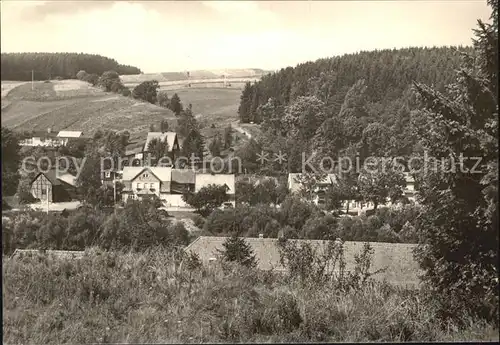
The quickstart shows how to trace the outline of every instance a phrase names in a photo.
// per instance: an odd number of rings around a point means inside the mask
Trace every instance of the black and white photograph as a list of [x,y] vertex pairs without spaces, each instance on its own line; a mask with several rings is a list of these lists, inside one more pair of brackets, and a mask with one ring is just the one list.
[[499,342],[498,117],[498,0],[164,1],[53,1],[1,0],[1,28],[2,344],[320,343]]

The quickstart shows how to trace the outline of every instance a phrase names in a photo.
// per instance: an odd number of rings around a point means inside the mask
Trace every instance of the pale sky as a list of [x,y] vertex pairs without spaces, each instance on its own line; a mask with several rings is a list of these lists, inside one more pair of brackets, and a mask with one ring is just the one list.
[[438,0],[426,1],[239,1],[154,1],[150,2],[102,1],[44,1],[2,0],[1,5],[1,52],[75,52],[94,53],[116,59],[119,63],[133,65],[147,73],[204,69],[247,68],[277,69],[307,61],[366,50],[420,46],[470,45],[477,19],[488,21],[490,12],[485,0],[469,1]]

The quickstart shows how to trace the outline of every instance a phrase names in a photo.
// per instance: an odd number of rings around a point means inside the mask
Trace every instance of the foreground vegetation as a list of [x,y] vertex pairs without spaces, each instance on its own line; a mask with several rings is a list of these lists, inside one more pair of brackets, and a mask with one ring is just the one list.
[[460,313],[455,320],[441,318],[440,304],[424,291],[400,289],[386,284],[365,283],[359,286],[342,289],[335,288],[338,280],[320,283],[312,279],[301,280],[289,275],[283,277],[230,263],[220,262],[213,267],[202,266],[171,251],[163,249],[150,250],[146,253],[112,253],[91,249],[88,256],[76,261],[52,261],[46,257],[3,260],[4,343],[82,343],[215,342],[348,341],[421,341],[498,340],[498,330],[495,326]]

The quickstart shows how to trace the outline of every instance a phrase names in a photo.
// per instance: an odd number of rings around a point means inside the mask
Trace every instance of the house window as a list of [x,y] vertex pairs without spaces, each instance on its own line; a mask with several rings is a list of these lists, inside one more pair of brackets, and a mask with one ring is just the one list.
[[150,189],[154,189],[154,184],[152,183],[150,183]]
[[46,196],[47,192],[46,188],[42,188],[41,192],[42,196]]
[[141,183],[137,183],[137,187],[135,188],[140,189],[142,188],[142,187]]
[[110,178],[111,177],[111,173],[110,172],[106,172],[105,175],[106,178]]
[[144,173],[143,176],[144,178],[148,178],[150,176],[146,173]]

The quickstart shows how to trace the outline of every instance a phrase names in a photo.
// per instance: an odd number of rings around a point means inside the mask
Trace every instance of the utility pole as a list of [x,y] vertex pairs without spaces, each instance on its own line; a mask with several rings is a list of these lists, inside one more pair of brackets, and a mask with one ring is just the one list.
[[32,92],[34,89],[34,70],[32,70],[32,86],[31,84],[32,88]]
[[49,213],[49,188],[48,183],[46,187],[47,193],[46,192],[47,197],[47,216]]

